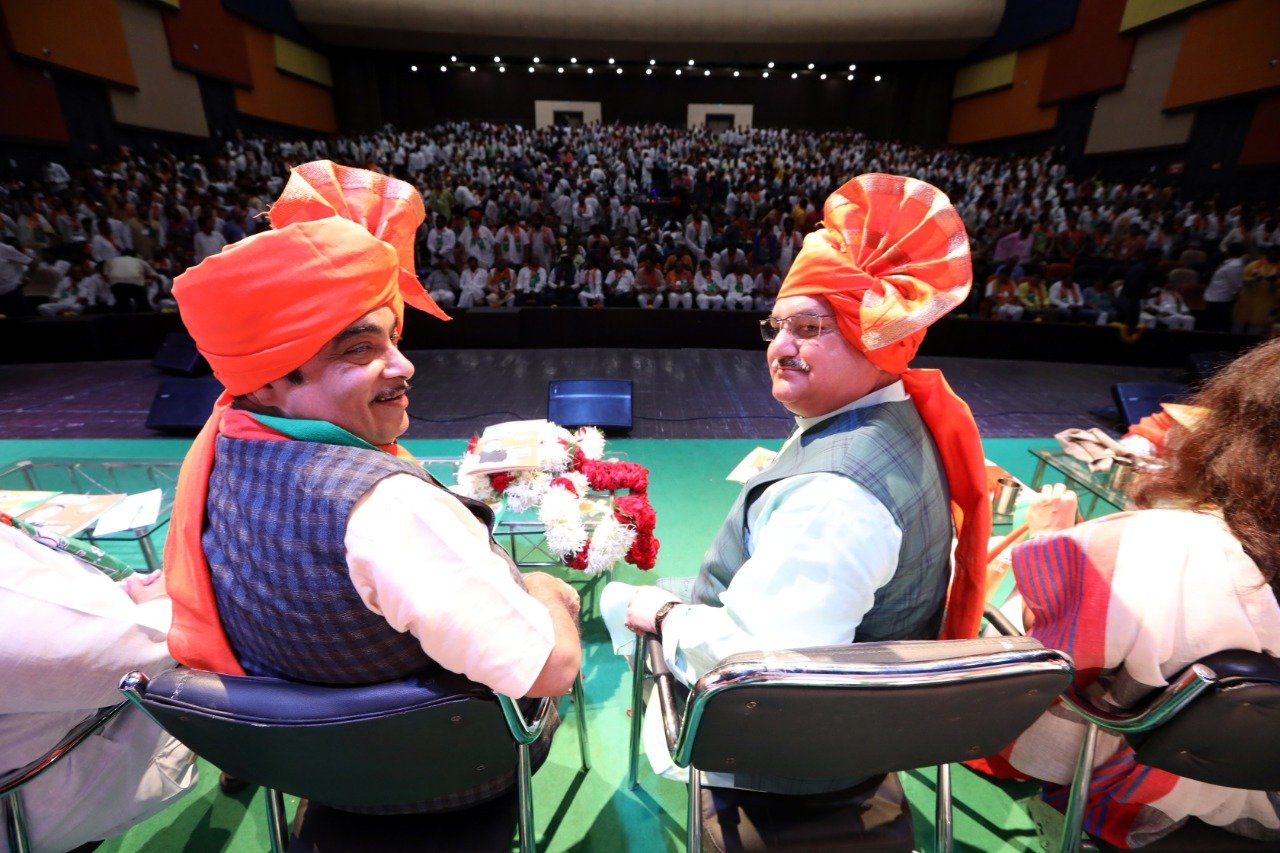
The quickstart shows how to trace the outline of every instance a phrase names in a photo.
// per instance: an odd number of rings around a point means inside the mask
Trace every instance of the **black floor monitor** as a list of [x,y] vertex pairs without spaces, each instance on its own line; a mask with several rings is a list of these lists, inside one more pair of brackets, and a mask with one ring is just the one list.
[[200,378],[179,378],[162,380],[155,396],[145,424],[147,428],[159,432],[194,435],[204,424],[211,412],[214,404],[224,389],[214,377]]
[[596,426],[607,432],[629,432],[633,426],[632,397],[633,383],[629,380],[595,379],[574,379],[570,380],[554,380],[549,383],[547,419],[563,427]]
[[1120,415],[1125,424],[1130,425],[1138,423],[1143,417],[1158,411],[1162,402],[1178,402],[1187,394],[1187,386],[1176,383],[1150,382],[1131,382],[1112,385],[1112,392]]
[[204,376],[210,372],[209,365],[197,350],[193,339],[183,331],[168,334],[152,360],[152,366],[167,373],[188,376]]

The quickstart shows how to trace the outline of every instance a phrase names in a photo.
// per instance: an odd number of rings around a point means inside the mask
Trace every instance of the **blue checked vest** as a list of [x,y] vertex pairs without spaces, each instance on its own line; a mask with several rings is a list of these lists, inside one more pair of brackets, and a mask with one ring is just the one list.
[[949,574],[952,531],[947,483],[934,442],[911,401],[896,401],[844,412],[811,428],[785,448],[770,466],[746,483],[703,561],[693,592],[694,602],[720,605],[720,595],[748,557],[745,541],[746,525],[753,504],[771,483],[800,474],[830,472],[845,476],[866,489],[886,507],[903,533],[898,562],[892,578],[876,592],[874,605],[857,626],[856,639],[861,642],[936,638],[941,624]]
[[[377,450],[305,441],[264,441],[219,438],[208,491],[206,527],[202,539],[223,628],[245,673],[319,683],[375,683],[437,668],[412,634],[399,632],[365,606],[350,579],[344,543],[348,518],[357,501],[383,478],[402,472],[439,486],[421,466]],[[483,503],[458,498],[489,529],[494,515]]]

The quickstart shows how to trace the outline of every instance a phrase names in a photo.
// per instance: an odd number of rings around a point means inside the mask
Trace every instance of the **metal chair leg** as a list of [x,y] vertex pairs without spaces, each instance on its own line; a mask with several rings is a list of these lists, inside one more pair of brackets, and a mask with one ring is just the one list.
[[1060,847],[1061,853],[1075,853],[1080,849],[1082,837],[1084,819],[1093,770],[1093,761],[1099,728],[1095,723],[1086,721],[1086,727],[1069,795]]
[[642,638],[637,637],[632,663],[633,683],[632,687],[629,750],[629,789],[635,789],[638,783],[639,752],[644,710],[643,700],[646,656],[644,652]]
[[11,795],[0,799],[0,809],[4,812],[8,841],[9,850],[13,853],[30,853],[30,846],[26,831],[25,817],[23,811],[20,791],[14,791]]
[[689,792],[687,842],[687,853],[696,853],[702,849],[701,773],[694,767],[689,767]]
[[280,791],[263,787],[263,792],[267,813],[269,840],[271,853],[284,853],[288,845],[289,827],[283,796]]
[[582,675],[579,671],[572,688],[572,696],[575,706],[577,725],[581,756],[581,763],[584,771],[589,771],[591,767],[586,711],[585,693]]
[[953,817],[951,787],[950,764],[942,764],[937,767],[937,777],[935,811],[935,853],[951,853],[953,840]]
[[519,744],[518,749],[517,785],[519,813],[518,820],[520,836],[520,853],[535,853],[536,845],[534,836],[533,803],[531,778],[532,772],[529,744]]

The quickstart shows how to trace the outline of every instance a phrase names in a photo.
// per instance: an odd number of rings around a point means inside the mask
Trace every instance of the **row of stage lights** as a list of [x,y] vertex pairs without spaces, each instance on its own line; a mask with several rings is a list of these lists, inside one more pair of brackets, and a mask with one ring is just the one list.
[[[688,59],[687,66],[674,68],[674,76],[681,76],[687,71],[691,74],[695,74],[697,70],[694,59]],[[612,57],[607,60],[609,68],[602,71],[612,70],[618,75],[622,75],[625,70]],[[786,73],[785,71],[775,72],[775,63],[770,61],[760,74],[761,78],[768,78],[774,73]],[[459,68],[464,67],[473,73],[478,70],[476,65],[472,64],[461,66],[456,55],[450,57],[450,62]],[[833,72],[837,77],[839,73],[846,73],[846,80],[851,81],[855,80],[856,63],[848,65],[848,72]],[[533,56],[526,73],[536,73],[541,62],[540,57]],[[508,70],[500,56],[493,56],[493,64],[501,74]],[[651,58],[644,70],[645,75],[652,76],[657,69],[657,61]],[[577,57],[571,57],[568,64],[570,71],[579,68]],[[556,73],[563,74],[566,70],[566,65],[555,65]],[[818,74],[820,80],[825,80],[832,75],[824,70]],[[584,65],[585,72],[590,75],[595,73],[595,68],[590,65]],[[702,68],[702,76],[707,77],[712,75],[711,68]],[[443,73],[450,71],[450,65],[442,64],[438,69]],[[739,69],[732,69],[731,76],[737,78],[743,74]],[[807,63],[807,72],[816,71],[814,63]],[[794,71],[790,74],[791,79],[797,79],[802,72]],[[419,66],[415,64],[409,66],[411,72],[419,72]],[[881,82],[883,76],[878,74],[873,77],[875,83]],[[549,71],[552,66],[548,64],[545,69]]]

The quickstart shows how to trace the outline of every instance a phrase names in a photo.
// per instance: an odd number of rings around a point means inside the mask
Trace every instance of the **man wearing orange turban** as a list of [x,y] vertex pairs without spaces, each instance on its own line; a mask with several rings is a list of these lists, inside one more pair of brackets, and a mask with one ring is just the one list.
[[414,366],[398,351],[405,302],[445,320],[413,273],[413,237],[424,216],[421,198],[411,185],[370,172],[317,161],[296,168],[269,217],[274,230],[237,242],[179,277],[173,288],[184,322],[226,390],[184,461],[165,552],[166,580],[175,608],[169,648],[179,662],[224,673],[265,675],[319,683],[372,683],[444,667],[512,696],[563,694],[580,669],[576,592],[545,573],[520,576],[491,537],[492,512],[443,489],[395,441],[408,426],[407,393]]
[[[690,684],[728,654],[754,649],[781,649],[862,641],[975,637],[980,617],[990,514],[979,434],[967,407],[950,390],[938,372],[907,369],[929,325],[964,300],[972,281],[968,242],[961,219],[942,192],[920,180],[873,173],[850,180],[826,201],[823,222],[805,241],[782,286],[770,318],[762,322],[774,397],[796,416],[797,428],[770,466],[748,481],[706,556],[687,604],[655,586],[630,590],[626,624],[637,632],[659,634],[671,672]],[[740,777],[712,783],[785,793],[803,793],[847,787],[858,780],[797,781]],[[950,570],[953,520],[959,536],[954,581]]]

